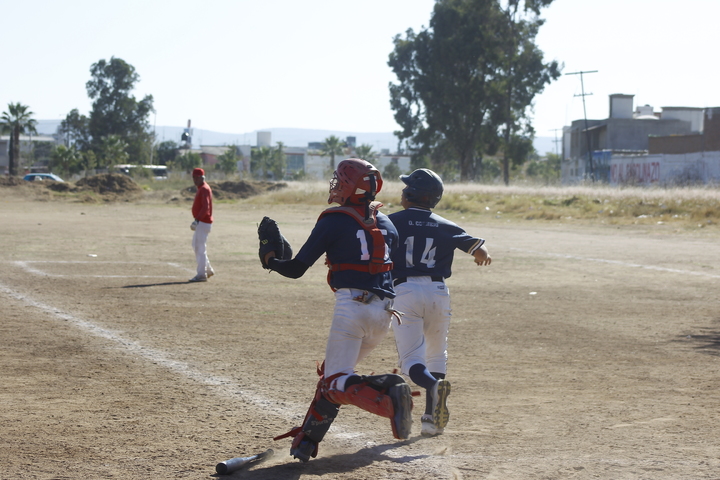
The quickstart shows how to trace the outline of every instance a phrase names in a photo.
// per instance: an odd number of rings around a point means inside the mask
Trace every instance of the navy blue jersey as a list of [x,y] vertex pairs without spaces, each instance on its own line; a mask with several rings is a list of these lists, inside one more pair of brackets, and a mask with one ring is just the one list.
[[412,207],[392,214],[388,217],[396,227],[400,237],[398,248],[392,250],[391,257],[394,263],[393,278],[399,278],[417,276],[441,276],[445,278],[450,278],[454,252],[456,248],[471,254],[484,244],[484,240],[467,234],[463,229],[456,224],[434,213],[427,209]]
[[[309,266],[313,265],[325,252],[331,264],[352,264],[369,265],[372,251],[372,236],[354,218],[347,214],[339,212],[327,213],[318,221],[307,240],[298,253],[295,258]],[[386,272],[375,274],[352,270],[333,271],[329,284],[335,289],[346,288],[352,288],[370,291],[382,297],[394,298],[395,294],[393,289],[391,272]],[[377,226],[381,231],[386,244],[386,263],[390,262],[389,251],[397,247],[398,241],[398,233],[394,226],[387,216],[378,211],[377,216]]]

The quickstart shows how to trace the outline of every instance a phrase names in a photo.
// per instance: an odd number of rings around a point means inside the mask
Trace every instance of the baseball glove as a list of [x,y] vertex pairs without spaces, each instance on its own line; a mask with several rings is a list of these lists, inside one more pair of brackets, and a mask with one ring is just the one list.
[[262,220],[258,227],[259,245],[259,255],[263,268],[270,269],[265,262],[265,256],[270,252],[274,252],[277,259],[288,260],[292,258],[292,250],[291,246],[285,237],[280,232],[277,222],[266,216]]

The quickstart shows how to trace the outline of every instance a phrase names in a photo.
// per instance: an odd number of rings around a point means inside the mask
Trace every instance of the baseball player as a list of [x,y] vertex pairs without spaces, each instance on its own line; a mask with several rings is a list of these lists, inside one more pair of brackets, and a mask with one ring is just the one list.
[[262,223],[259,229],[261,245],[260,255],[265,267],[291,278],[298,278],[324,254],[329,268],[328,282],[335,295],[335,307],[323,365],[318,368],[319,380],[315,395],[302,425],[274,439],[294,437],[290,451],[292,456],[304,462],[317,455],[319,445],[342,405],[354,405],[369,412],[389,418],[394,437],[400,439],[409,438],[412,420],[412,403],[410,387],[399,374],[361,376],[355,373],[355,366],[382,341],[390,329],[390,324],[397,312],[393,309],[394,292],[390,272],[392,267],[389,251],[397,246],[397,231],[386,215],[377,211],[382,205],[374,200],[383,183],[380,173],[372,164],[360,159],[346,159],[339,163],[331,181],[328,203],[339,203],[339,207],[329,208],[322,212],[309,237],[294,259],[279,260],[276,252],[263,253]]
[[450,277],[454,251],[459,249],[474,256],[477,265],[490,265],[491,258],[484,244],[485,240],[471,236],[456,224],[430,211],[441,199],[444,189],[442,181],[438,175],[429,169],[419,169],[400,178],[406,185],[402,192],[401,204],[404,209],[389,216],[399,233],[399,248],[392,251],[394,286],[396,293],[395,307],[404,313],[402,324],[392,324],[399,356],[401,371],[415,383],[426,390],[426,407],[421,419],[421,435],[428,436],[442,434],[449,418],[447,398],[451,390],[451,383],[446,379],[447,349],[447,339],[451,317],[450,294],[444,280]]
[[197,265],[197,272],[196,276],[190,279],[189,282],[206,282],[208,278],[214,275],[214,271],[210,264],[207,254],[207,239],[211,229],[213,220],[212,211],[212,192],[210,187],[205,181],[205,171],[201,168],[195,168],[192,173],[194,183],[197,188],[197,192],[192,207],[192,213],[194,220],[191,225],[191,229],[194,233],[192,241],[192,245],[195,253]]

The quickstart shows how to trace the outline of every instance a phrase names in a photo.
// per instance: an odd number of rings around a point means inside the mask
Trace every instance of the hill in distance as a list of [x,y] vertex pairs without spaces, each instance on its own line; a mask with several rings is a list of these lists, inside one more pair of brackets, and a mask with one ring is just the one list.
[[[398,140],[392,132],[355,132],[294,128],[267,128],[244,133],[228,133],[218,132],[196,128],[192,128],[192,142],[193,146],[250,145],[257,145],[257,132],[271,132],[271,137],[272,146],[281,141],[286,147],[307,147],[310,142],[323,142],[327,137],[334,135],[343,140],[351,136],[356,137],[356,145],[370,144],[377,153],[383,150],[394,152],[398,150]],[[164,126],[156,126],[155,131],[159,142],[168,141],[180,142],[184,127]],[[555,152],[556,144],[553,137],[535,137],[534,146],[540,155],[544,155],[549,152]],[[54,134],[60,124],[61,120],[38,120],[37,130],[39,134],[47,135]]]

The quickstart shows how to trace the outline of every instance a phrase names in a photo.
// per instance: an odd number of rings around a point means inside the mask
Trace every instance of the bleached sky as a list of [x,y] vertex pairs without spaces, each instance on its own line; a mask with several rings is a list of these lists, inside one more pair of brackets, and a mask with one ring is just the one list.
[[[3,112],[10,101],[28,105],[38,119],[62,119],[73,107],[87,115],[91,107],[85,87],[93,63],[116,56],[133,65],[141,78],[133,94],[138,98],[152,93],[156,110],[150,121],[158,126],[183,126],[192,118],[192,127],[227,133],[243,133],[268,128],[311,128],[355,132],[389,132],[397,129],[389,103],[388,84],[396,79],[387,65],[393,37],[412,27],[416,31],[428,25],[435,0],[304,0],[206,0],[202,2],[185,0],[37,0],[24,2],[0,0],[1,33],[0,108]],[[609,93],[635,94],[635,105],[707,107],[720,105],[716,43],[720,0],[557,0],[542,13],[546,21],[537,40],[547,59],[564,63],[563,73],[598,70],[584,77],[587,118],[607,118]],[[537,136],[555,136],[555,130],[583,116],[580,77],[563,75],[535,99],[534,122]]]

